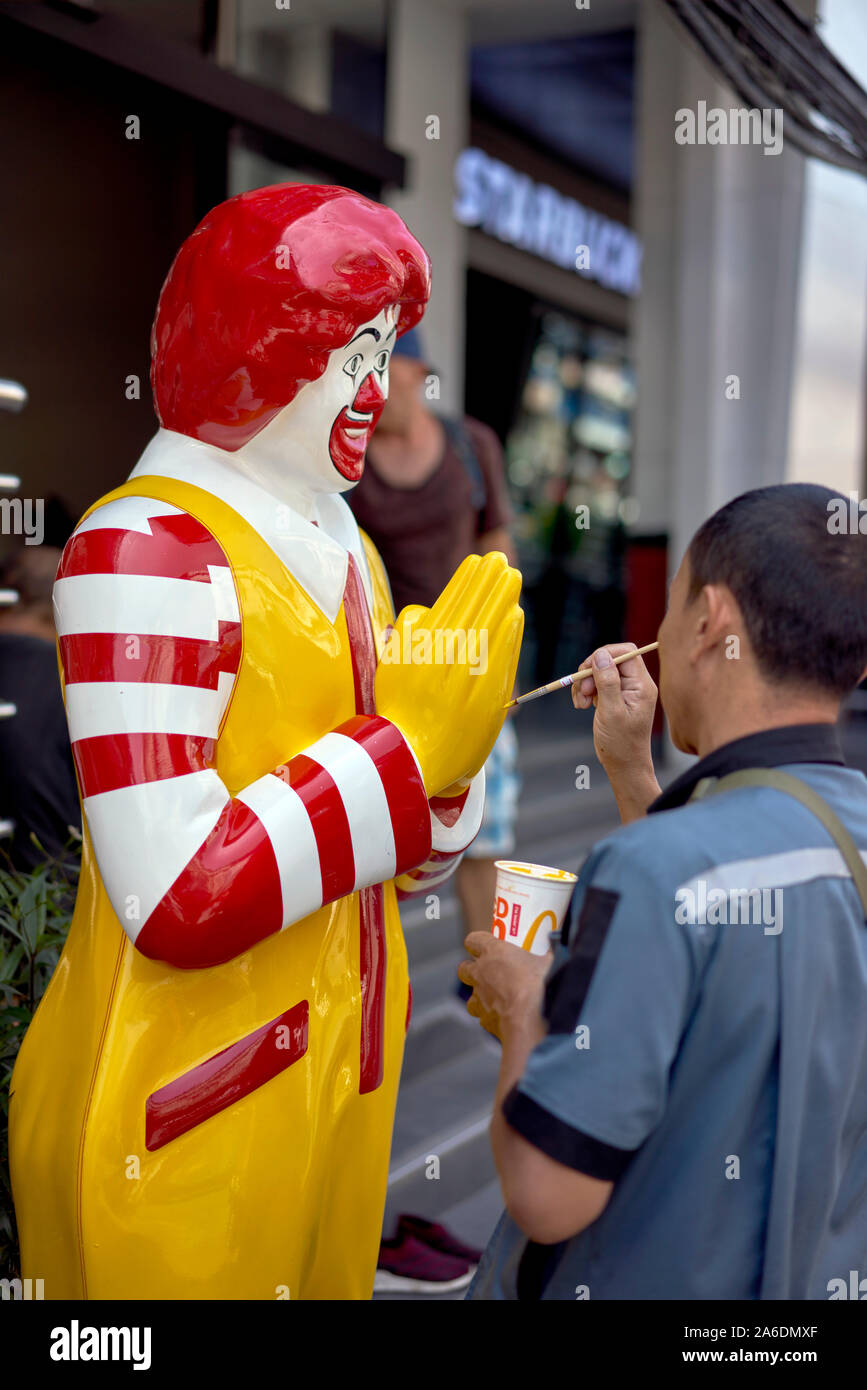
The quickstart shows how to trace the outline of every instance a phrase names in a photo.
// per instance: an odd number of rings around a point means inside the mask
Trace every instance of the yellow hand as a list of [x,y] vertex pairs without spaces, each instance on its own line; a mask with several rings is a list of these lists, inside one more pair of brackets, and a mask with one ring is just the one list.
[[376,673],[376,710],[402,729],[419,761],[428,795],[435,795],[480,771],[501,728],[514,681],[523,627],[523,614],[518,606],[522,578],[499,552],[467,557],[430,609],[414,606],[401,611]]

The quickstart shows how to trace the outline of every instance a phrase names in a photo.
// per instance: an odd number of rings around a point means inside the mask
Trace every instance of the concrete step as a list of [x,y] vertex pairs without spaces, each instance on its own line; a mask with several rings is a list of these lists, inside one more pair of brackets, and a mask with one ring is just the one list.
[[[531,781],[522,784],[518,805],[518,820],[526,819],[553,798],[569,798],[578,807],[587,804],[596,806],[609,804],[613,799],[609,783],[603,772],[591,762],[584,762],[572,752],[571,756],[546,769],[535,770]],[[578,768],[588,770],[581,773],[581,781],[589,785],[576,786]]]
[[462,1057],[479,1045],[479,1023],[470,1016],[457,998],[452,999],[446,994],[432,1005],[417,1011],[414,1005],[410,1029],[406,1041],[402,1074],[402,1084],[410,1083],[419,1076],[456,1058]]
[[[392,1147],[387,1209],[391,1217],[406,1209],[431,1217],[491,1180],[494,1174],[487,1129],[499,1068],[499,1047],[456,1002],[452,1010],[465,1029],[466,1049],[410,1078],[403,1077],[399,1094]],[[432,1156],[438,1158],[438,1177],[429,1176]]]
[[600,826],[602,830],[619,821],[615,799],[608,783],[593,779],[591,770],[591,786],[580,789],[575,788],[575,780],[570,771],[568,776],[558,778],[545,794],[531,798],[522,796],[518,810],[516,833],[519,844],[531,841],[541,845],[549,835],[558,835],[565,829],[583,830],[589,827]]
[[464,1242],[481,1250],[485,1248],[505,1208],[499,1180],[495,1179],[440,1214],[438,1220],[447,1227]]
[[[476,1192],[497,1179],[489,1140],[490,1108],[466,1117],[460,1127],[444,1138],[433,1136],[417,1160],[392,1169],[389,1177],[383,1230],[393,1229],[399,1215],[404,1212],[419,1215],[432,1220],[441,1220],[444,1213],[458,1203],[470,1199]],[[431,1162],[434,1157],[439,1159],[439,1178],[427,1177],[435,1170]],[[493,1096],[494,1077],[489,1088]]]
[[413,1021],[411,1025],[411,1033],[417,1010],[420,1013],[455,996],[455,988],[457,984],[457,965],[466,956],[455,937],[453,945],[449,946],[444,942],[441,953],[414,969],[412,973],[413,1007]]
[[583,765],[589,768],[589,779],[591,783],[604,781],[605,775],[596,757],[592,744],[585,740],[565,739],[559,738],[534,748],[526,755],[519,753],[518,767],[522,781],[522,798],[531,797],[541,793],[559,778],[564,779],[567,785],[574,785],[576,766]]
[[[426,1153],[440,1151],[430,1149],[432,1126],[442,1143],[462,1128],[467,1115],[476,1116],[490,1107],[499,1066],[500,1045],[468,1015],[463,1005],[456,1000],[447,1006],[465,1030],[466,1046],[464,1051],[444,1059],[414,1077],[402,1082],[397,1109],[391,1155],[392,1168],[398,1168]],[[432,1113],[428,1103],[433,1099],[439,1107]]]
[[405,902],[401,904],[401,920],[407,947],[411,974],[414,982],[416,970],[455,950],[460,945],[459,926],[461,919],[460,909],[451,884],[442,890],[439,919],[429,920],[425,917],[423,905],[409,904]]

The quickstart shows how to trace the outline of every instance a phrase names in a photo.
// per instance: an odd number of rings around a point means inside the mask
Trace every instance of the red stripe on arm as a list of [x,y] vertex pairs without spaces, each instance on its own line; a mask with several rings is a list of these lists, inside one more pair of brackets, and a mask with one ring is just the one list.
[[218,687],[218,677],[221,672],[236,674],[240,664],[241,652],[241,624],[220,622],[217,642],[196,639],[140,634],[87,633],[64,636],[58,639],[66,683],[107,681],[144,682],[188,685],[213,690]]
[[136,939],[136,947],[148,958],[166,961],[179,968],[201,968],[226,962],[282,928],[283,911],[282,890],[276,858],[271,843],[258,817],[241,801],[232,801],[224,810],[213,830],[154,910]]
[[304,804],[316,838],[323,891],[323,903],[329,903],[353,891],[356,871],[350,826],[339,790],[330,775],[317,763],[304,754],[299,754],[276,771],[276,775],[293,788]]
[[214,740],[182,734],[136,733],[98,736],[77,740],[72,746],[82,797],[86,798],[103,792],[200,771],[213,764]]
[[207,565],[228,567],[227,557],[219,544],[202,524],[187,514],[177,516],[154,517],[150,521],[151,535],[128,529],[107,527],[74,534],[64,549],[57,575],[58,579],[97,573],[118,573],[186,579],[210,583]]
[[336,731],[352,738],[363,747],[375,764],[383,784],[389,807],[396,851],[396,875],[401,874],[427,860],[431,847],[430,816],[423,783],[415,760],[403,736],[391,722],[381,716],[370,718],[356,716],[338,727]]

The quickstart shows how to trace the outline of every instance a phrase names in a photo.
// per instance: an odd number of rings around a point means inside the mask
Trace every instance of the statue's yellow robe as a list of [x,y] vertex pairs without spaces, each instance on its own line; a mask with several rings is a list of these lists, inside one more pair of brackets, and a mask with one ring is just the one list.
[[[408,974],[393,883],[384,888],[387,959],[382,1083],[364,1095],[359,1090],[361,1006],[358,894],[348,895],[216,968],[183,970],[143,957],[130,943],[108,899],[85,825],[82,875],[69,941],[21,1048],[13,1080],[10,1120],[11,1167],[24,1277],[43,1279],[46,1299],[367,1299],[371,1294],[381,1232],[394,1111],[407,1021]],[[243,629],[242,663],[216,746],[216,768],[232,796],[356,714],[352,661],[343,606],[332,625],[251,526],[220,499],[187,483],[141,476],[104,497],[146,496],[171,503],[201,520],[226,552],[238,589]],[[309,1003],[307,1048],[302,1057],[263,1084],[152,1152],[145,1147],[147,1097],[305,1000]],[[374,594],[372,624],[377,643],[394,614],[381,562],[365,536]]]

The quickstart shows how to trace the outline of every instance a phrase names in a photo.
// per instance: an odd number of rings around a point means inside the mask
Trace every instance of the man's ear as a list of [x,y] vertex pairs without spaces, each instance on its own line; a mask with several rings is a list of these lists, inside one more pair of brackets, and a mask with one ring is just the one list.
[[709,584],[703,587],[695,602],[694,652],[697,658],[741,632],[742,623],[738,607],[730,590],[724,585]]

